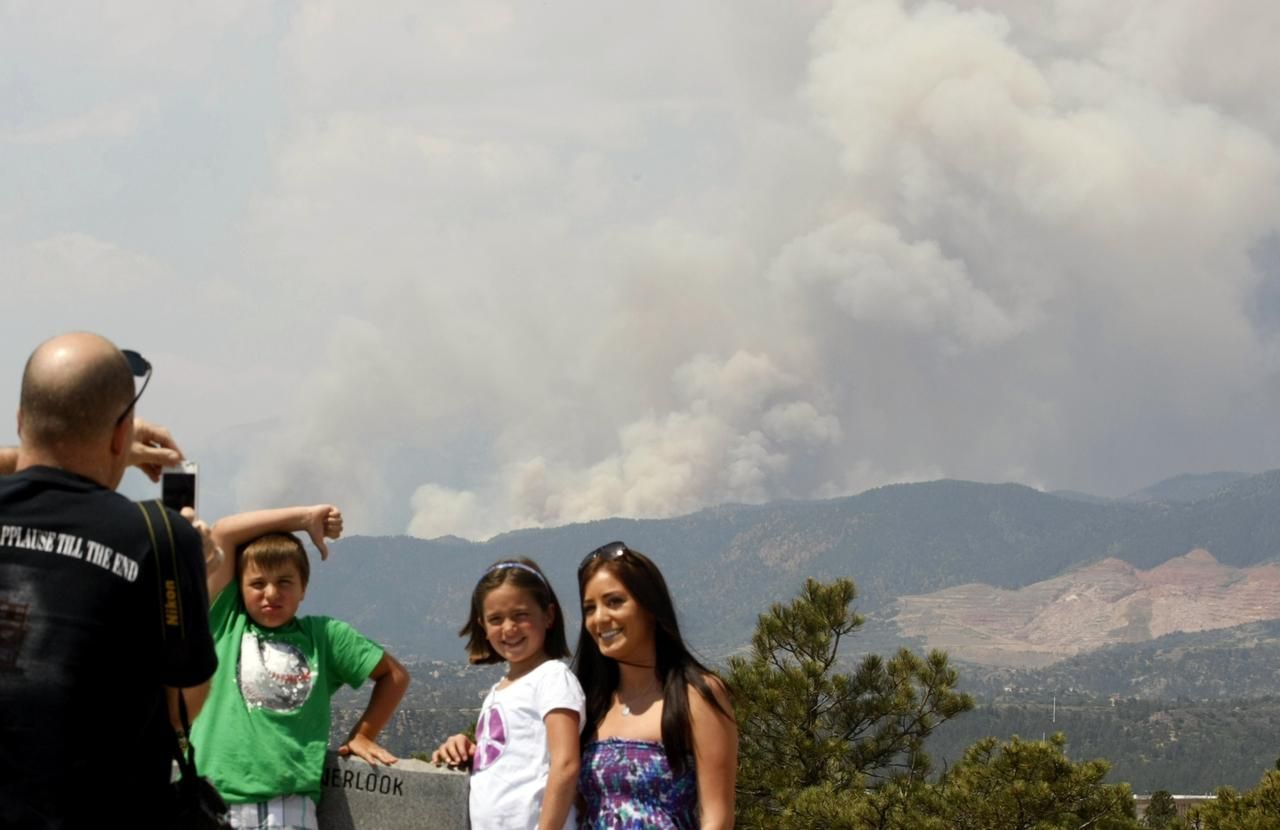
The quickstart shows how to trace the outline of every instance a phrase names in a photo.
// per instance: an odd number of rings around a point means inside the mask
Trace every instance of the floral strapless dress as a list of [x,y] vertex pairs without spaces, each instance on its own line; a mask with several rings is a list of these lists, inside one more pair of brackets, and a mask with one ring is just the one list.
[[579,822],[580,830],[696,830],[698,823],[697,783],[692,758],[686,763],[685,771],[677,777],[672,772],[662,742],[610,738],[591,742],[583,750],[578,788],[587,803]]

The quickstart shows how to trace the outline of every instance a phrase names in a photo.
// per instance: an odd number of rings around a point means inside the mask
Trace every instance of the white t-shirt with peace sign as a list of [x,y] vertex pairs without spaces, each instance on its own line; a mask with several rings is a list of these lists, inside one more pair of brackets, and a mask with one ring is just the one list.
[[[492,687],[486,696],[477,722],[475,751],[470,784],[470,819],[472,830],[536,830],[550,767],[550,757],[544,718],[555,709],[577,711],[581,730],[584,718],[584,694],[578,681],[566,665],[558,660],[548,660],[504,688]],[[576,811],[572,808],[564,827],[569,830],[576,826]]]

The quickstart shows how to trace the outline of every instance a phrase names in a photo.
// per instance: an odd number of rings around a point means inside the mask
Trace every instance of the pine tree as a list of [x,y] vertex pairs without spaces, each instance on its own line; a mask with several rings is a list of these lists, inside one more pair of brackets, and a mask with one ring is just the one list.
[[[867,789],[894,780],[897,786],[913,790],[930,768],[923,741],[941,723],[973,708],[972,698],[955,690],[958,678],[943,652],[935,651],[923,658],[903,648],[888,660],[876,655],[866,656],[851,674],[838,671],[841,644],[864,623],[850,607],[857,593],[853,581],[843,578],[826,585],[810,578],[798,598],[789,605],[776,604],[759,619],[750,656],[731,658],[729,676],[740,725],[740,758],[738,780],[739,826],[743,828],[890,827],[905,801],[865,798]],[[867,810],[884,814],[874,824]]]
[[1215,800],[1193,808],[1183,826],[1200,830],[1274,830],[1280,826],[1280,771],[1268,771],[1254,789],[1241,794],[1229,787],[1220,788]]
[[1086,827],[1095,830],[1137,830],[1140,826],[1136,820],[1133,798],[1128,785],[1103,783],[1110,766],[1103,760],[1072,762],[1065,754],[1066,739],[1060,732],[1043,741],[1023,741],[1016,737],[1002,744],[989,737],[970,746],[962,760],[946,772],[937,786],[921,791],[924,806],[915,808],[926,817],[917,827],[938,827],[953,830],[1073,830]]
[[1147,807],[1143,820],[1143,826],[1155,830],[1162,830],[1169,827],[1177,816],[1177,810],[1172,794],[1167,790],[1161,789],[1153,792]]

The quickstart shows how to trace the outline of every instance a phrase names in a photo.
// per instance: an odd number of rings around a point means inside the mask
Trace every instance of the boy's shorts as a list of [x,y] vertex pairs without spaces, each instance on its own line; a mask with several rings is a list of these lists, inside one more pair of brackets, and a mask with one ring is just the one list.
[[274,798],[265,802],[230,805],[230,825],[241,830],[318,830],[315,802],[308,796],[294,794]]

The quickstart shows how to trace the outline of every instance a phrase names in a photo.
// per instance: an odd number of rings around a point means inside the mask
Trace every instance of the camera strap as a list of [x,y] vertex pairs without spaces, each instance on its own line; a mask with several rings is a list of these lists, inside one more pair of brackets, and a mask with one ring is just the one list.
[[[156,558],[158,586],[162,604],[162,636],[167,647],[185,639],[185,628],[182,620],[181,605],[181,594],[178,583],[177,555],[172,525],[167,511],[159,500],[136,503],[142,513]],[[187,738],[191,730],[184,695],[177,689],[178,707],[182,730],[175,733],[174,756],[184,776],[197,776],[192,748]],[[158,535],[163,535],[168,542],[167,550],[162,550],[158,542]],[[157,529],[162,530],[162,534],[157,534]]]
[[[161,618],[162,638],[167,648],[178,646],[186,637],[182,608],[182,593],[179,588],[176,545],[168,512],[159,500],[136,503],[142,514],[156,559],[158,588],[162,611]],[[167,540],[167,552],[162,550],[158,543],[158,529]]]

